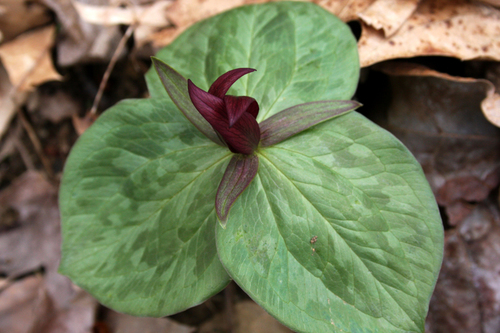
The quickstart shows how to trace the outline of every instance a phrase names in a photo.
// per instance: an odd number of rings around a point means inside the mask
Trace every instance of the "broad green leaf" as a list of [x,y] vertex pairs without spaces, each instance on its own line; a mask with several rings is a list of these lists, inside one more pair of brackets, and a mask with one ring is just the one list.
[[316,126],[274,146],[259,150],[259,171],[254,180],[234,205],[229,216],[226,229],[217,226],[217,246],[220,259],[230,275],[250,296],[281,322],[299,332],[423,332],[429,300],[435,284],[442,259],[443,243],[443,230],[437,205],[420,166],[407,149],[393,136],[354,111]]
[[212,126],[204,118],[193,105],[189,96],[187,80],[171,67],[155,57],[152,57],[152,63],[165,89],[172,100],[180,110],[193,125],[212,141],[222,146],[225,146],[219,138]]
[[[236,68],[255,68],[256,72],[237,81],[229,91],[231,95],[249,96],[256,99],[260,107],[258,122],[284,109],[295,105],[318,100],[345,100],[351,98],[356,88],[359,75],[359,63],[356,41],[348,26],[327,11],[312,3],[296,2],[274,2],[264,4],[241,7],[221,14],[192,26],[172,43],[158,53],[157,57],[179,71],[185,78],[193,80],[202,89],[207,91],[210,86],[221,74]],[[152,98],[165,96],[164,89],[153,68],[146,76]]]
[[231,155],[228,150],[213,143],[198,131],[182,114],[170,100],[145,99],[123,101],[103,114],[83,135],[74,147],[66,164],[60,195],[63,240],[60,272],[68,276],[77,284],[91,293],[102,303],[116,310],[136,315],[163,316],[177,312],[201,302],[222,289],[229,282],[229,278],[217,257],[214,230],[217,219],[214,206],[216,190]]
[[228,165],[225,171],[218,189],[217,191],[215,204],[217,216],[218,216],[223,227],[226,225],[227,217],[232,206],[237,199],[253,180],[258,170],[259,161],[256,155],[247,156],[238,154],[233,156]]
[[260,147],[267,147],[278,143],[292,136],[320,123],[351,111],[361,106],[359,102],[348,100],[332,100],[326,101],[311,102],[294,106],[279,112],[260,123],[261,137]]

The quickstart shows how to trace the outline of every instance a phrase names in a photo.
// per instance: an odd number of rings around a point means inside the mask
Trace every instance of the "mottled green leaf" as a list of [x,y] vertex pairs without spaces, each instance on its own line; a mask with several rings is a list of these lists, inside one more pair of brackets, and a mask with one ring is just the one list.
[[[313,3],[293,2],[275,2],[264,4],[241,7],[221,14],[192,26],[167,47],[158,52],[157,57],[179,71],[185,78],[193,80],[202,89],[206,91],[221,74],[236,68],[255,68],[256,72],[237,81],[229,91],[231,95],[249,96],[256,99],[260,107],[258,122],[284,109],[295,105],[318,100],[349,100],[355,92],[359,75],[359,62],[356,41],[348,26],[331,14]],[[153,68],[146,76],[152,98],[165,96],[165,91]]]
[[172,100],[180,110],[193,125],[212,141],[222,146],[226,146],[222,142],[213,128],[198,111],[194,106],[189,96],[187,80],[171,67],[155,57],[152,57],[152,63],[165,89]]
[[259,151],[259,171],[252,183],[234,204],[225,229],[217,226],[217,244],[219,257],[229,273],[246,292],[270,313],[292,329],[301,332],[424,332],[424,321],[442,259],[443,233],[439,212],[432,193],[420,166],[405,147],[394,137],[354,111],[316,126],[276,145]]
[[329,101],[321,101],[305,103],[291,107],[277,113],[260,123],[261,137],[260,147],[267,147],[278,143],[313,126],[356,109],[362,105],[358,102],[349,100],[331,100]]
[[124,101],[104,113],[83,135],[74,147],[66,164],[60,195],[63,241],[60,271],[92,294],[102,303],[116,310],[137,315],[162,316],[177,312],[201,302],[222,289],[228,283],[229,278],[217,257],[214,230],[217,219],[214,207],[214,199],[219,182],[231,155],[227,148],[216,145],[199,132],[182,114],[170,100],[145,99]]

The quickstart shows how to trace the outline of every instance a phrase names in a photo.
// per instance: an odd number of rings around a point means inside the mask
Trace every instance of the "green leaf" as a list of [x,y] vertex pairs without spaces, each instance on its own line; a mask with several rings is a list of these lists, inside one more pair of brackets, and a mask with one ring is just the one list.
[[60,194],[63,239],[60,271],[97,298],[101,303],[118,311],[145,316],[163,316],[180,311],[199,303],[223,289],[230,280],[217,257],[214,230],[217,219],[214,207],[214,200],[218,184],[231,155],[227,148],[216,145],[200,133],[182,114],[170,100],[143,99],[123,101],[104,113],[82,136],[74,147],[66,164]]
[[437,205],[420,166],[407,149],[393,136],[354,111],[316,126],[274,146],[259,150],[259,171],[254,180],[233,206],[226,229],[217,226],[217,246],[220,259],[231,276],[250,296],[281,322],[298,332],[424,332],[424,320],[441,263],[443,247],[443,230]]
[[[274,2],[264,4],[240,7],[193,25],[170,45],[158,52],[157,57],[179,71],[185,77],[194,81],[201,89],[208,90],[209,86],[222,74],[235,68],[256,68],[256,72],[237,81],[230,90],[228,94],[249,96],[256,99],[260,107],[259,122],[286,108],[299,104],[321,100],[346,100],[351,98],[355,91],[359,75],[359,62],[356,41],[348,26],[327,11],[312,3],[296,2]],[[152,98],[166,96],[163,86],[153,68],[145,75]]]
[[152,62],[163,85],[169,96],[179,109],[193,125],[212,141],[222,146],[226,146],[222,142],[213,128],[198,111],[194,106],[189,96],[187,80],[171,67],[155,57],[152,57]]
[[313,126],[325,121],[349,112],[361,106],[361,104],[355,101],[347,101],[337,100],[335,101],[322,101],[305,103],[284,110],[268,118],[259,124],[261,131],[261,147],[267,147],[278,143]]
[[232,206],[237,199],[253,180],[258,170],[259,161],[257,155],[238,155],[233,156],[228,165],[225,171],[217,192],[215,205],[217,214],[220,220],[222,227],[226,226],[227,217]]

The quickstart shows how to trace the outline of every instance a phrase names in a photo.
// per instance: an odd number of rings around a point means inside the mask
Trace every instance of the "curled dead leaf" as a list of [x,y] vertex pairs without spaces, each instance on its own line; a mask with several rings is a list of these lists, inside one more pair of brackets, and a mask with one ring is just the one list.
[[407,0],[403,1],[397,0],[388,0],[380,1],[376,1],[362,12],[357,15],[367,24],[377,30],[382,29],[386,37],[392,36],[401,26],[415,11],[421,0]]
[[488,80],[455,77],[435,71],[419,65],[397,62],[387,62],[373,67],[389,75],[392,91],[392,100],[388,110],[386,127],[406,144],[422,165],[439,204],[445,207],[451,224],[455,224],[469,209],[465,202],[479,202],[485,200],[500,181],[500,130],[488,122],[481,112],[481,105],[491,89],[492,85]]
[[0,57],[12,83],[20,91],[24,91],[29,90],[38,85],[47,81],[57,80],[61,80],[61,76],[57,72],[52,63],[50,52],[54,42],[55,32],[55,26],[53,25],[25,33],[19,36],[13,40],[0,46]]
[[[377,19],[383,20],[382,16],[372,17],[362,24],[363,28],[361,37],[358,44],[361,66],[365,67],[388,59],[405,58],[427,55],[441,55],[455,57],[463,60],[478,59],[500,60],[500,42],[498,38],[500,30],[500,10],[491,6],[465,0],[423,0],[413,14],[401,25],[396,33],[387,38],[379,31],[369,25]],[[384,17],[392,16],[385,12]],[[363,19],[365,14],[358,15]],[[389,6],[386,11],[392,11]]]

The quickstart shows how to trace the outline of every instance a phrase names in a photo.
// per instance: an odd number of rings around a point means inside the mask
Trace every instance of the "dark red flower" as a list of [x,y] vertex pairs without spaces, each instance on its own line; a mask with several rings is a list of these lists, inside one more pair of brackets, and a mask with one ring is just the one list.
[[226,95],[227,91],[238,79],[244,75],[255,71],[255,69],[245,68],[240,68],[229,71],[218,78],[211,86],[208,93],[199,88],[190,80],[188,80],[188,90],[191,101],[200,114],[205,118],[225,142],[232,152],[248,155],[252,154],[259,144],[260,138],[260,129],[256,120],[259,110],[259,106],[255,99],[247,96],[236,96]]

